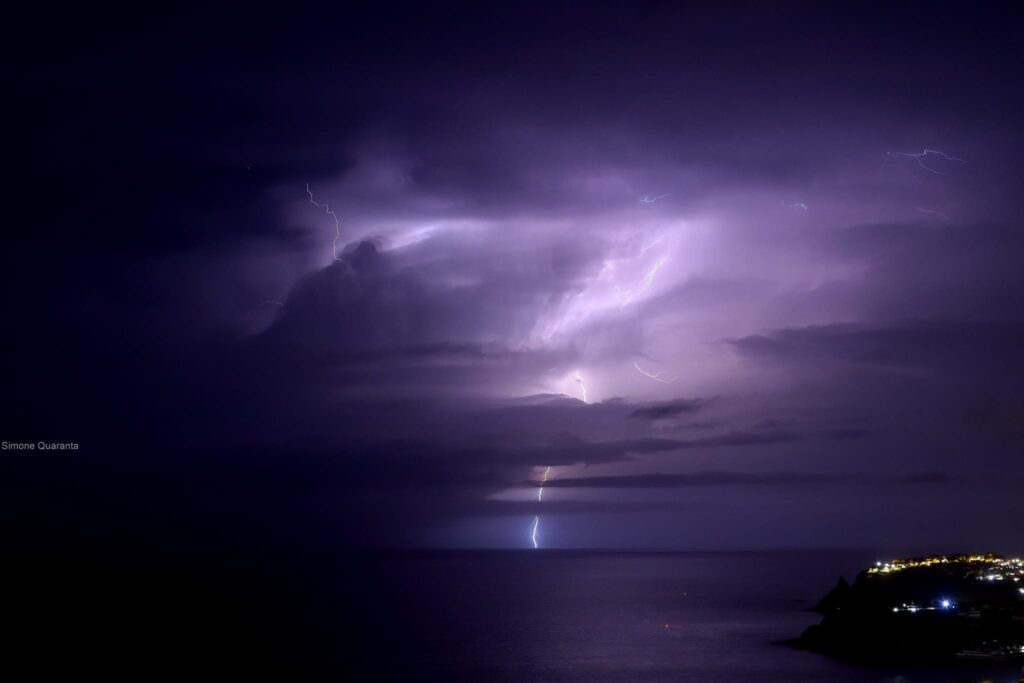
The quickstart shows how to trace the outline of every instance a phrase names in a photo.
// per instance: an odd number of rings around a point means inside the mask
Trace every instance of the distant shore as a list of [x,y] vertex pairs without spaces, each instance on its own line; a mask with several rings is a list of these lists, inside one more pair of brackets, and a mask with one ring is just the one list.
[[833,589],[819,601],[814,610],[824,615],[821,622],[806,629],[800,637],[786,642],[791,645],[841,659],[872,663],[904,662],[935,663],[970,660],[1024,662],[1024,560],[988,554],[977,555],[934,556],[891,561],[860,572],[852,584],[841,577]]

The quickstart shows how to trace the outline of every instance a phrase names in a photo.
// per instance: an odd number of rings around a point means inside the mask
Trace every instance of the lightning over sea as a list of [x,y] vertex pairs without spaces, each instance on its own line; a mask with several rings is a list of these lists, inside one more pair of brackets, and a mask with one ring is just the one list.
[[[540,517],[538,513],[534,518],[531,528],[531,541],[534,549],[539,548],[538,537],[538,532]],[[537,501],[542,503],[543,497],[544,484],[548,481],[552,467],[547,466],[543,473],[542,478],[537,490]]]

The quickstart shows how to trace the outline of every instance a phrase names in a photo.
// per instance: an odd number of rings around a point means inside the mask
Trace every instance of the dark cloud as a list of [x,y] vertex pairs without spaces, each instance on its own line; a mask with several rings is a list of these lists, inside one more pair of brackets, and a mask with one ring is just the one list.
[[826,432],[826,436],[831,439],[840,440],[855,440],[867,438],[873,434],[870,430],[853,428],[846,428],[844,429],[834,429]]
[[556,479],[545,483],[546,487],[593,488],[670,488],[716,486],[787,486],[861,484],[894,483],[944,483],[947,479],[943,473],[928,472],[884,480],[860,473],[838,473],[834,474],[785,472],[739,472],[708,471],[682,474],[653,473],[649,474],[597,477],[585,477]]
[[1002,415],[1003,409],[999,401],[989,398],[977,404],[970,406],[964,409],[963,414],[963,420],[965,424],[975,427],[986,427],[991,425],[998,421]]
[[787,443],[799,440],[799,436],[791,432],[783,430],[771,430],[769,431],[761,431],[747,432],[737,431],[715,436],[698,439],[693,439],[679,442],[686,448],[712,447],[719,446],[750,446]]
[[689,415],[696,412],[706,405],[706,401],[699,399],[678,399],[667,403],[638,408],[629,414],[629,417],[642,419],[653,420],[675,417],[682,415]]
[[926,484],[947,483],[949,480],[949,476],[942,472],[925,472],[906,476],[903,480],[907,483],[914,484]]
[[915,320],[875,325],[846,323],[775,330],[768,333],[732,339],[728,342],[743,356],[762,361],[816,365],[823,363],[843,363],[884,368],[920,368],[944,374],[950,374],[981,369],[992,370],[999,366],[1012,368],[1019,349],[1024,342],[1024,323],[1006,322],[944,321]]

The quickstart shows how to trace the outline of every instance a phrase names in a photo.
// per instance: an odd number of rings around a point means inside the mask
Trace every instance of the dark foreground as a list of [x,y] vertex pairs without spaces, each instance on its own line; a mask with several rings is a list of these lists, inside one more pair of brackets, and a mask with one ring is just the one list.
[[817,619],[809,610],[842,571],[852,572],[866,559],[858,553],[801,553],[629,554],[544,551],[438,552],[327,556],[269,552],[217,563],[138,557],[119,561],[21,558],[5,586],[8,622],[18,625],[18,639],[8,642],[6,666],[28,661],[41,680],[53,673],[104,672],[107,680],[259,676],[263,679],[373,681],[689,681],[884,682],[1014,681],[1020,668],[1009,664],[957,663],[929,668],[909,666],[871,667],[852,665],[777,644]]
[[1024,662],[1024,560],[990,555],[936,556],[895,561],[860,572],[852,585],[841,579],[816,608],[825,615],[821,623],[808,628],[797,642],[800,646],[832,656],[866,662],[914,662],[947,663],[960,659]]

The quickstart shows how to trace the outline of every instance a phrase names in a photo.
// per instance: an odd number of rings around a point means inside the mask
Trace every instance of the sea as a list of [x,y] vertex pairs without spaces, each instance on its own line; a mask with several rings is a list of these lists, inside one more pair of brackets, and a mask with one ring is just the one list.
[[1010,683],[1023,676],[1018,665],[970,663],[940,668],[875,668],[840,662],[784,644],[820,618],[809,609],[843,577],[850,579],[876,558],[859,551],[714,552],[608,552],[556,550],[455,550],[350,552],[303,545],[256,544],[244,552],[238,547],[172,545],[164,534],[159,549],[147,555],[126,544],[104,553],[95,543],[77,545],[74,554],[19,556],[5,565],[4,622],[16,625],[0,647],[0,679],[23,680],[3,673],[31,669],[39,680],[65,680],[94,672],[106,680],[263,680],[374,683],[661,683],[670,681],[824,683]]
[[[898,683],[1011,682],[1024,675],[1019,666],[971,663],[943,668],[874,668],[839,662],[783,643],[820,618],[809,609],[843,576],[851,579],[874,558],[860,551],[812,551],[697,553],[665,552],[591,552],[540,550],[532,551],[433,551],[380,554],[356,573],[366,577],[367,592],[358,600],[369,631],[358,638],[381,664],[376,673],[371,662],[358,675],[365,679],[496,683],[701,681],[706,683],[775,682]],[[326,602],[343,609],[343,591]],[[333,662],[339,671],[345,668],[343,660]]]

